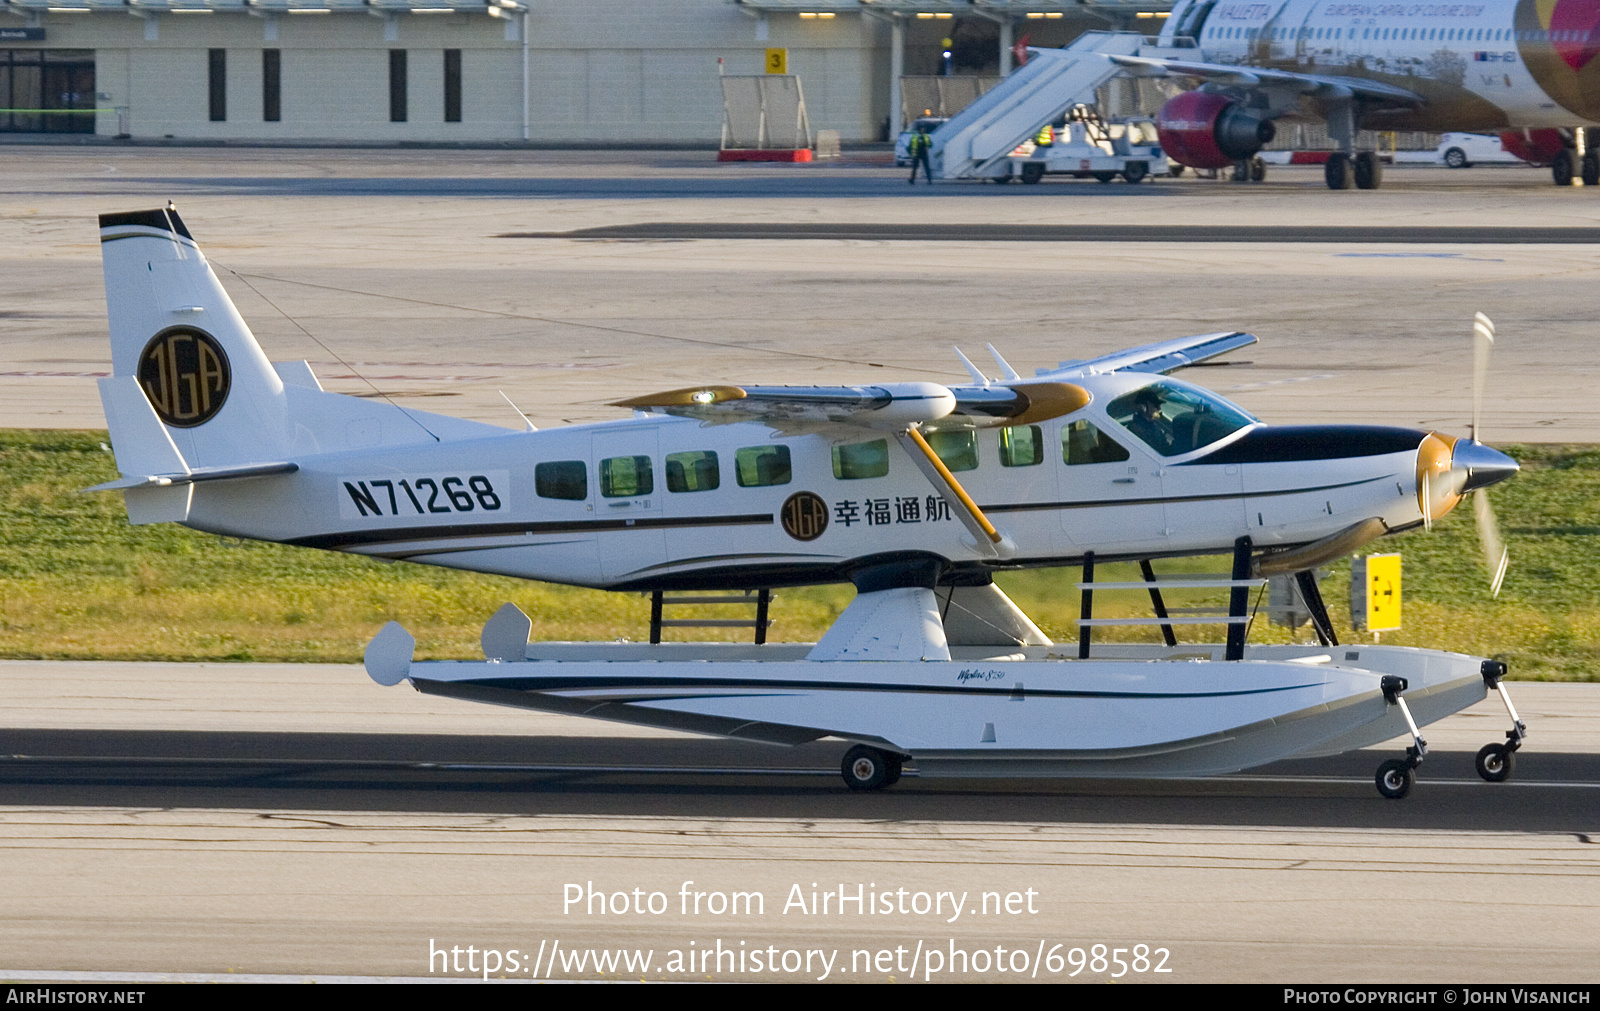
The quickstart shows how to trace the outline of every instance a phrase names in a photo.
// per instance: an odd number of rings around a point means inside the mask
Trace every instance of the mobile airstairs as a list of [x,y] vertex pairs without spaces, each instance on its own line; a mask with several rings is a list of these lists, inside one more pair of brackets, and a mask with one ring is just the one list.
[[1017,147],[1076,105],[1094,103],[1097,88],[1127,71],[1108,57],[1138,55],[1150,42],[1140,33],[1087,32],[1065,49],[1032,50],[1028,62],[933,132],[930,158],[934,175],[942,179],[982,179],[1008,176],[1012,170],[1008,158]]

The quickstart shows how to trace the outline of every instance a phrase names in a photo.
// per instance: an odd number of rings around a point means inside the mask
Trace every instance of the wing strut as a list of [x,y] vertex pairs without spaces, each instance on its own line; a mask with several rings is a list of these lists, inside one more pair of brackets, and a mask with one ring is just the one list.
[[980,546],[987,546],[998,555],[1006,557],[1015,552],[1015,546],[993,525],[928,443],[915,425],[895,434],[912,459],[951,506],[952,510],[968,529]]

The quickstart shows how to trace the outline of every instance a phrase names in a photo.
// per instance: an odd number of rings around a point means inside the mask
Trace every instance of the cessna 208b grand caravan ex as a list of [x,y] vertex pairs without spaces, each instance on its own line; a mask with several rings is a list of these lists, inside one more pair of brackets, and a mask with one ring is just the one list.
[[[1231,402],[1167,374],[1255,341],[1237,331],[1166,341],[1102,357],[991,381],[970,364],[971,384],[898,383],[809,387],[709,385],[622,400],[632,418],[546,431],[515,431],[323,391],[305,362],[269,362],[174,209],[100,217],[114,374],[99,384],[121,479],[97,487],[122,491],[132,523],[171,521],[221,534],[607,589],[750,589],[851,580],[859,594],[819,644],[530,644],[528,618],[509,605],[484,628],[485,663],[412,663],[412,637],[391,622],[366,652],[373,678],[447,695],[789,744],[833,734],[859,742],[843,771],[853,787],[884,786],[912,756],[920,771],[1179,776],[1236,769],[1291,754],[1375,744],[1480,700],[1505,667],[1480,658],[1366,645],[1335,657],[1319,647],[1244,647],[1244,597],[1265,573],[1301,573],[1385,534],[1427,525],[1466,496],[1516,472],[1515,462],[1474,439],[1377,426],[1268,426]],[[1233,552],[1235,607],[1221,664],[1167,662],[1213,655],[1210,647],[1100,647],[1104,659],[1068,661],[991,580],[997,569],[1212,553]],[[1379,776],[1380,789],[1403,795],[1425,747],[1418,736],[1411,755]],[[1336,641],[1308,574],[1300,580],[1326,644]],[[1515,737],[1488,757],[1488,774],[1507,773],[1522,730]]]
[[1162,149],[1177,162],[1203,169],[1247,163],[1274,137],[1276,119],[1302,117],[1324,120],[1339,150],[1327,161],[1326,180],[1330,188],[1378,188],[1383,167],[1375,152],[1355,150],[1358,130],[1499,131],[1512,152],[1533,162],[1550,162],[1556,183],[1600,183],[1600,152],[1588,150],[1584,128],[1600,118],[1600,0],[1487,0],[1461,3],[1319,0],[1177,0],[1154,49],[1108,58],[1134,74],[1200,81],[1200,89],[1170,99],[1157,117]]

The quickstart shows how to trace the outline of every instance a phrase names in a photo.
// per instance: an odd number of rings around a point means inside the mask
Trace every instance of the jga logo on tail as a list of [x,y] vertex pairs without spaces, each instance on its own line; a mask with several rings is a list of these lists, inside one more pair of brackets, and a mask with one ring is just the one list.
[[211,335],[192,327],[173,327],[159,333],[147,343],[139,359],[138,379],[148,399],[163,422],[172,427],[186,428],[200,425],[212,418],[226,402],[231,382],[228,360],[221,346]]

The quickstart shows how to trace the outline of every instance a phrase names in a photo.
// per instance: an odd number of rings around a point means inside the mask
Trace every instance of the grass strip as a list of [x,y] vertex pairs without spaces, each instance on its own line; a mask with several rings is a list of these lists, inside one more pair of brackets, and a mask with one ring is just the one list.
[[[80,495],[79,489],[117,477],[104,432],[0,430],[0,658],[354,662],[382,623],[397,619],[417,636],[420,660],[477,657],[481,623],[508,599],[531,615],[535,639],[600,640],[646,637],[649,609],[647,598],[254,542],[233,541],[167,524],[132,528],[117,494]],[[1404,628],[1382,641],[1498,657],[1521,679],[1600,681],[1600,446],[1527,445],[1499,447],[1523,463],[1522,474],[1490,491],[1513,560],[1500,599],[1491,601],[1467,503],[1442,519],[1433,529],[1379,542],[1372,550],[1404,554]],[[1069,568],[1005,573],[996,580],[1054,639],[1075,641],[1079,571]],[[814,641],[852,598],[849,586],[782,589],[774,608],[774,640]],[[1348,561],[1331,566],[1322,588],[1339,629],[1348,630]],[[1148,615],[1148,597],[1133,591],[1096,594],[1097,614],[1105,617]],[[1226,571],[1226,559],[1186,559],[1156,563],[1161,573]],[[1268,625],[1263,616],[1252,629],[1252,642],[1305,640],[1309,634]],[[709,606],[676,608],[672,617],[749,617],[752,609]],[[1159,641],[1157,629],[1115,628],[1095,631],[1100,641]],[[1225,602],[1210,591],[1172,592],[1168,606],[1202,606]],[[741,630],[686,629],[668,638],[739,639]],[[1136,566],[1101,566],[1102,581],[1139,579]]]

